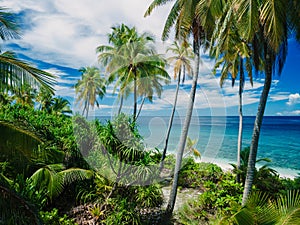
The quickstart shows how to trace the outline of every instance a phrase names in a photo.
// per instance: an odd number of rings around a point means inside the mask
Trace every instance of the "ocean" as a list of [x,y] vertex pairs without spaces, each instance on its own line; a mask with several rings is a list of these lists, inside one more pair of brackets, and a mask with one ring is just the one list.
[[[266,116],[263,120],[263,126],[262,124],[257,158],[268,158],[272,160],[268,165],[276,170],[281,174],[291,175],[296,176],[300,171],[300,117]],[[213,162],[232,163],[236,163],[237,151],[237,143],[239,118],[234,116],[232,117],[193,117],[191,123],[188,136],[192,139],[197,139],[196,148],[201,152],[202,158],[208,159]],[[150,148],[155,148],[162,149],[165,141],[165,134],[167,129],[169,117],[157,116],[159,117],[142,117],[138,118],[138,128],[145,141],[146,146]],[[179,141],[184,118],[175,116],[169,142],[168,153],[175,153]],[[253,127],[255,117],[244,116],[243,123],[243,148],[250,146]]]

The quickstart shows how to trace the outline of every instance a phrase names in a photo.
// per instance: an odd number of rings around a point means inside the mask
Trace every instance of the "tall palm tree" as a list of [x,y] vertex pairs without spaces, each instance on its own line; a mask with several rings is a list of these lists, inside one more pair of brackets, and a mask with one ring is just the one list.
[[189,74],[192,74],[192,70],[191,61],[193,57],[192,49],[190,48],[189,44],[185,42],[179,43],[176,40],[172,45],[172,46],[167,49],[167,51],[171,51],[175,55],[168,58],[168,61],[173,62],[174,62],[174,77],[175,81],[177,78],[177,84],[176,88],[174,101],[171,114],[169,121],[168,128],[166,134],[165,140],[165,144],[162,155],[160,166],[160,171],[163,169],[164,161],[167,151],[169,139],[169,137],[171,130],[175,113],[176,108],[179,89],[181,76],[181,72],[183,71],[183,77],[185,77],[185,73],[186,69]]
[[[175,36],[177,39],[182,38],[186,38],[191,34],[193,38],[193,47],[195,66],[190,94],[185,120],[183,126],[178,148],[174,173],[174,177],[168,205],[166,210],[168,215],[171,215],[173,211],[176,199],[178,182],[179,171],[181,166],[182,158],[185,147],[187,137],[192,114],[193,109],[198,77],[200,60],[200,47],[206,43],[207,38],[211,35],[212,27],[214,27],[215,21],[209,18],[219,12],[220,4],[224,2],[221,0],[217,1],[191,0],[176,0],[169,14],[165,24],[162,37],[165,41],[168,37],[171,29],[175,24]],[[149,15],[156,7],[166,4],[167,0],[154,0],[146,11],[145,16]]]
[[[110,45],[101,45],[97,47],[96,52],[99,53],[98,58],[99,62],[106,67],[106,72],[109,73],[108,80],[109,84],[113,82],[117,79],[114,86],[114,93],[118,87],[119,89],[118,99],[120,100],[120,104],[118,112],[118,116],[120,114],[122,109],[124,98],[126,99],[129,95],[131,91],[130,90],[128,83],[124,85],[118,79],[119,75],[115,73],[111,73],[114,67],[114,64],[119,63],[114,60],[118,54],[118,51],[127,43],[138,40],[138,35],[135,27],[131,28],[124,24],[112,27],[112,32],[108,34],[108,40]],[[148,36],[147,39],[152,39],[152,37]]]
[[105,94],[106,90],[106,81],[105,79],[101,77],[99,68],[93,67],[87,67],[85,68],[81,68],[80,71],[82,73],[82,77],[80,81],[79,79],[77,83],[75,86],[75,91],[78,96],[77,95],[76,103],[80,102],[80,105],[84,104],[82,115],[86,114],[86,118],[88,117],[89,107],[90,105],[93,109],[96,103],[97,107],[99,107],[99,103],[96,97],[100,97],[101,100]]
[[[294,11],[294,8],[287,7],[288,3],[283,0],[268,0],[264,1],[242,0],[234,0],[234,5],[240,26],[238,26],[239,32],[244,40],[252,45],[253,63],[256,70],[263,66],[263,70],[265,74],[265,78],[263,90],[261,94],[260,100],[253,130],[248,166],[242,204],[246,204],[247,199],[250,193],[252,187],[254,175],[258,144],[263,117],[272,80],[272,76],[276,68],[279,75],[281,73],[287,54],[287,42],[290,24],[289,14]],[[263,65],[259,62],[264,61]]]
[[[98,57],[103,63],[108,65],[106,69],[110,72],[109,81],[117,78],[115,86],[119,86],[122,96],[127,86],[132,84],[134,98],[133,117],[135,120],[137,116],[137,109],[138,89],[143,90],[137,86],[145,85],[142,88],[151,92],[148,83],[152,83],[157,91],[158,90],[159,83],[153,81],[164,80],[168,80],[169,76],[167,72],[164,68],[166,63],[164,59],[160,55],[156,54],[154,47],[150,44],[155,41],[152,37],[145,33],[139,35],[134,27],[130,29],[130,35],[125,36],[125,40],[121,41],[114,47],[99,46],[96,50],[100,53]],[[122,42],[122,46],[118,45]],[[141,94],[145,96],[145,93]],[[146,95],[150,96],[149,93]]]
[[[0,91],[5,91],[9,90],[12,91],[16,90],[20,87],[25,83],[26,83],[32,86],[38,87],[42,86],[53,92],[54,76],[44,71],[38,69],[31,65],[16,58],[16,55],[12,52],[5,51],[0,54]],[[0,7],[0,39],[3,41],[20,37],[20,33],[19,28],[17,23],[17,19],[15,14],[8,12],[6,8]]]
[[[227,1],[226,5],[224,5],[224,11],[223,15],[219,18],[213,34],[211,42],[210,55],[214,57],[217,61],[214,67],[213,73],[215,74],[218,67],[222,65],[220,81],[220,86],[222,87],[229,74],[231,75],[232,85],[233,87],[239,73],[239,89],[238,93],[239,99],[239,110],[238,108],[239,116],[238,145],[237,146],[237,168],[239,169],[241,164],[240,155],[241,157],[242,141],[243,123],[242,100],[242,94],[243,94],[245,78],[244,73],[244,63],[246,60],[246,70],[247,70],[251,85],[253,85],[252,72],[251,58],[250,56],[251,54],[249,46],[242,40],[238,32],[237,26],[237,22],[232,3],[232,1]],[[240,182],[240,177],[237,173],[237,182]]]

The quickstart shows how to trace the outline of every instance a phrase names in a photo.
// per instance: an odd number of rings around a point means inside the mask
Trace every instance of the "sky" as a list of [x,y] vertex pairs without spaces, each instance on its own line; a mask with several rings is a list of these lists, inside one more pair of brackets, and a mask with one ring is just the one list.
[[[13,50],[22,58],[32,62],[40,68],[57,75],[56,95],[63,96],[71,102],[74,111],[80,110],[78,105],[73,104],[76,96],[72,87],[80,77],[79,68],[90,66],[99,66],[95,50],[97,46],[107,44],[107,34],[111,31],[111,27],[123,23],[132,26],[136,26],[139,32],[151,32],[156,38],[156,48],[159,53],[164,54],[165,48],[172,43],[171,39],[164,42],[160,39],[164,24],[172,4],[168,4],[154,10],[151,16],[144,18],[144,14],[152,0],[112,0],[108,1],[100,0],[44,0],[40,1],[32,0],[0,0],[1,6],[9,8],[18,15],[19,21],[22,27],[22,38],[17,40],[11,40],[0,45],[3,50]],[[204,54],[201,65],[196,98],[194,115],[219,116],[231,116],[238,115],[238,81],[233,88],[229,79],[220,89],[218,76],[214,76],[210,73],[215,63]],[[265,114],[271,116],[295,116],[300,115],[300,46],[292,38],[289,42],[289,52],[283,72],[280,77],[275,74],[273,81]],[[173,102],[176,83],[173,79],[170,84],[164,86],[164,91],[160,99],[155,95],[152,103],[146,102],[140,115],[162,115],[169,116]],[[244,115],[252,116],[256,115],[257,107],[264,80],[262,75],[255,76],[253,88],[247,81],[243,99],[244,109]],[[104,99],[100,101],[100,108],[93,111],[94,115],[112,115],[117,112],[118,105],[117,92],[113,93],[113,86],[107,88],[107,93]],[[187,105],[187,99],[191,85],[191,80],[187,80],[180,88],[177,113],[183,116]],[[132,113],[132,95],[125,101],[124,112]],[[167,70],[173,78],[172,66]]]

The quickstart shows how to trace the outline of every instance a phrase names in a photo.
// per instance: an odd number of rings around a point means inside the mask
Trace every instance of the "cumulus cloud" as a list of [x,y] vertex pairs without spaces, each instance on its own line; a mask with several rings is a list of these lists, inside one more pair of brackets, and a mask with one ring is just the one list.
[[300,102],[300,94],[298,93],[294,93],[296,94],[291,94],[289,95],[287,105],[291,106],[297,104],[299,104]]
[[[39,1],[29,0],[25,1],[13,0],[3,0],[2,4],[23,16],[23,31],[22,40],[14,41],[22,47],[28,49],[25,54],[33,58],[42,60],[50,63],[77,68],[88,65],[93,65],[97,63],[97,59],[95,51],[96,47],[107,42],[107,38],[106,34],[110,32],[110,27],[118,24],[125,23],[132,26],[136,26],[139,32],[148,31],[155,35],[159,43],[163,27],[162,21],[166,20],[171,4],[168,4],[156,10],[151,16],[144,18],[144,13],[152,0],[141,1],[131,0],[124,1],[114,0],[110,1],[98,0],[73,0],[72,2],[64,0],[47,0]],[[163,48],[161,42],[158,47]],[[135,7],[127,7],[130,5]]]

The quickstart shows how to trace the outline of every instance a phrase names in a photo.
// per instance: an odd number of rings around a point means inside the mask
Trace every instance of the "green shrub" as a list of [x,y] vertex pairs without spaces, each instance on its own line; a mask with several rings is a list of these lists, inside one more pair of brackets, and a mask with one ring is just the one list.
[[188,158],[183,161],[183,166],[180,171],[179,182],[178,180],[178,185],[184,188],[197,188],[202,189],[202,187],[205,181],[210,181],[215,183],[215,182],[219,181],[223,173],[221,168],[214,164],[208,163],[202,163],[204,162],[199,163],[195,162],[193,158]]
[[129,198],[125,198],[121,199],[117,198],[112,200],[110,205],[111,209],[109,212],[105,212],[106,214],[106,218],[102,222],[107,225],[113,225],[117,224],[128,225],[137,225],[141,223],[139,214],[135,209],[136,206],[135,203],[131,202]]
[[161,187],[158,185],[150,185],[148,186],[141,186],[136,189],[136,193],[134,197],[138,207],[143,208],[152,208],[161,206],[163,202],[163,196]]
[[44,223],[44,224],[51,225],[77,225],[77,223],[73,223],[75,222],[73,220],[68,218],[67,215],[60,216],[58,213],[58,209],[55,208],[51,210],[53,211],[41,211],[40,214],[41,217]]
[[179,209],[178,214],[178,222],[182,224],[205,224],[217,215],[224,215],[231,214],[232,210],[233,212],[241,202],[243,189],[242,185],[235,182],[235,177],[228,173],[221,173],[213,165],[212,168],[208,177],[209,177],[213,174],[217,173],[218,180],[206,180],[203,185],[204,192],[196,199],[191,200],[186,203],[183,207]]

